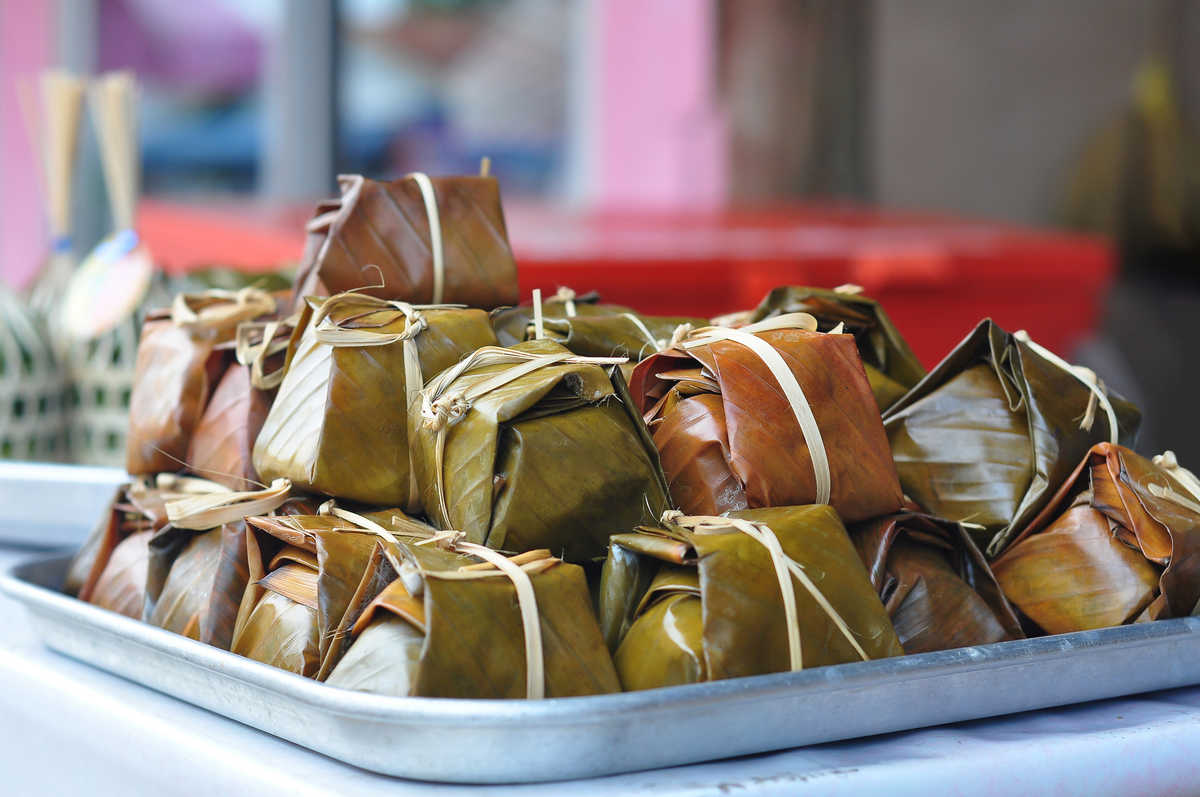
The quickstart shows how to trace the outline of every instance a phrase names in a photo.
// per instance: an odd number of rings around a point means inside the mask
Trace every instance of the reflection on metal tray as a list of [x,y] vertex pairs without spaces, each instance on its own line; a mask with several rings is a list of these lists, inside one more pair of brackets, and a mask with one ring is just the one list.
[[381,697],[329,687],[94,607],[57,593],[69,559],[60,555],[16,565],[0,578],[0,590],[27,606],[35,628],[50,648],[350,764],[389,775],[461,783],[529,782],[588,777],[703,761],[1200,683],[1200,618],[1187,618],[803,671],[624,694],[531,701],[500,701]]
[[108,502],[112,499],[114,488],[128,478],[123,470],[114,468],[30,462],[0,461],[0,502],[5,508],[0,524],[0,544],[16,544],[45,547],[79,545],[96,524]]

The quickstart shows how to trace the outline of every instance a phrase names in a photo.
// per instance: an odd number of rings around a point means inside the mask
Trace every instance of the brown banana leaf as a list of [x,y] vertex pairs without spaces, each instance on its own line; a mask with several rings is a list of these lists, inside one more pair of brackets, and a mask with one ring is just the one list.
[[[1089,429],[1080,428],[1093,394],[1081,380],[987,318],[924,379],[883,415],[897,471],[906,494],[928,513],[955,521],[968,521],[983,528],[971,532],[989,558],[998,555],[1018,531],[1030,523],[1092,445],[1110,438],[1108,415],[1098,408]],[[1114,394],[1107,393],[1117,418],[1119,441],[1131,444],[1141,417],[1137,408]]]
[[[713,516],[739,509],[807,504],[817,499],[816,478],[807,442],[789,402],[767,365],[751,350],[733,341],[719,341],[685,350],[678,347],[652,356],[637,365],[629,389],[651,429],[675,503],[686,513]],[[849,335],[817,333],[799,329],[780,329],[756,333],[783,358],[805,394],[823,438],[831,476],[831,504],[848,523],[900,510],[902,495],[877,408],[853,338]]]
[[142,619],[144,605],[147,569],[149,554],[148,544],[153,533],[146,531],[139,531],[126,537],[117,544],[109,557],[106,565],[99,575],[89,596],[89,602],[97,606],[136,619]]
[[[594,291],[580,295],[567,288],[561,288],[558,294],[542,298],[543,319],[556,319],[611,315],[636,312],[629,307],[601,303],[600,294]],[[516,306],[500,307],[492,310],[489,315],[500,346],[509,347],[529,339],[528,330],[534,319],[533,308],[529,303]]]
[[[315,299],[306,305],[290,344],[285,376],[253,448],[252,464],[264,481],[284,477],[305,490],[378,505],[406,505],[411,512],[417,509],[410,501],[410,464],[404,347],[414,344],[424,380],[480,347],[496,343],[485,313],[476,309],[420,309],[421,323],[428,325],[411,342],[400,340],[384,345],[334,345],[319,341],[316,314],[324,302]],[[348,293],[327,301],[337,304],[320,323],[321,330],[363,331],[383,335],[403,333],[409,324],[403,311],[371,298]]]
[[251,384],[251,368],[236,362],[228,367],[213,393],[191,437],[187,458],[189,470],[238,491],[253,490],[260,482],[252,461],[252,449],[271,405],[275,391],[258,390]]
[[1014,607],[1047,633],[1062,633],[1195,614],[1200,597],[1200,484],[1173,464],[1173,455],[1152,462],[1121,446],[1102,443],[1093,447],[1051,500],[992,565],[998,581]]
[[887,609],[903,649],[908,654],[928,652],[1024,638],[1019,621],[1003,595],[985,559],[962,525],[910,511],[861,523],[850,528],[850,535],[868,571],[871,581]]
[[[470,698],[526,698],[527,659],[520,607],[513,582],[471,556],[446,552],[428,546],[400,545],[404,560],[415,565],[411,577],[395,579],[368,607],[354,626],[354,642],[326,681],[329,685],[380,694]],[[516,558],[529,577],[535,594],[543,649],[545,697],[597,694],[621,690],[611,659],[597,626],[582,569],[542,553],[540,557],[523,556]],[[468,571],[477,578],[463,578]]]
[[[793,670],[788,641],[788,627],[780,583],[769,553],[762,543],[735,529],[704,533],[669,524],[659,528],[643,527],[634,533],[613,535],[600,592],[600,625],[614,657],[623,688],[633,690]],[[827,504],[731,512],[730,518],[763,524],[773,532],[784,554],[800,566],[840,618],[865,654],[872,659],[904,654],[892,624],[841,521]],[[803,668],[856,661],[862,658],[814,596],[792,577]]]
[[323,202],[309,224],[305,258],[297,275],[294,306],[301,309],[304,297],[371,287],[366,292],[376,297],[418,303],[447,302],[488,309],[517,303],[517,270],[508,242],[498,183],[492,177],[464,176],[432,178],[440,225],[445,268],[443,297],[433,297],[434,279],[430,224],[423,195],[416,181],[408,177],[389,182],[380,182],[353,175],[340,177],[341,198]]
[[229,362],[228,352],[217,350],[211,337],[199,336],[159,314],[152,316],[144,323],[138,348],[133,386],[130,401],[130,423],[127,446],[126,469],[132,475],[143,475],[179,470],[185,465],[192,434],[203,412],[213,386]]
[[[344,651],[349,630],[366,604],[395,576],[391,574],[379,584],[372,571],[382,565],[375,553],[377,537],[345,530],[349,523],[325,514],[249,518],[245,541],[248,581],[237,615],[231,648],[232,652],[310,677],[322,677],[330,671]],[[404,515],[397,509],[366,514],[371,520],[393,531],[403,528],[393,520]],[[377,583],[372,594],[359,594],[366,584]]]
[[[151,624],[226,650],[230,647],[240,606],[248,584],[248,570],[245,521],[227,523],[203,532],[183,529],[169,524],[156,532],[151,540],[144,618]],[[275,511],[278,515],[311,514],[317,507],[306,499],[291,498]]]
[[[612,528],[634,527],[662,513],[669,501],[656,453],[642,422],[632,407],[620,370],[589,363],[560,363],[533,371],[474,399],[466,412],[444,426],[444,463],[439,474],[437,463],[438,432],[425,424],[420,405],[410,408],[414,433],[412,457],[425,510],[436,527],[464,531],[468,540],[500,550],[520,552],[545,547],[568,561],[580,562],[603,557]],[[447,398],[492,379],[512,365],[493,365],[469,370],[443,387]],[[522,343],[505,350],[539,354],[567,353],[558,343],[542,340]],[[439,381],[445,381],[446,373],[427,384],[423,400]],[[439,483],[444,489],[446,513],[439,496]]]
[[[91,603],[97,591],[97,583],[112,559],[115,549],[130,536],[143,532],[152,533],[163,527],[167,521],[163,492],[146,481],[137,481],[122,485],[116,489],[113,500],[109,504],[97,525],[79,550],[69,566],[64,586],[64,592]],[[132,581],[144,586],[146,578],[144,573],[131,573]],[[138,610],[135,616],[141,617],[141,603]],[[144,544],[129,547],[131,551]]]
[[881,410],[885,410],[925,376],[925,370],[879,303],[855,291],[838,289],[832,290],[810,287],[783,286],[773,289],[746,319],[751,323],[789,313],[806,312],[818,319],[819,331],[826,332],[843,323],[846,332],[855,338],[872,391]]

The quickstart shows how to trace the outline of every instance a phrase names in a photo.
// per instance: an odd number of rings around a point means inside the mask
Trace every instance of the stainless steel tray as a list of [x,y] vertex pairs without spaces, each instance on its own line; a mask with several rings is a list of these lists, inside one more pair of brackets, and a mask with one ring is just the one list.
[[116,468],[30,462],[0,461],[0,504],[5,508],[0,521],[0,544],[16,544],[41,547],[51,547],[80,544],[94,526],[108,502],[112,499],[115,487],[128,479],[124,471]]
[[69,558],[56,555],[19,564],[0,577],[0,590],[28,607],[35,628],[49,648],[350,764],[391,776],[463,783],[508,783],[580,778],[704,761],[1200,683],[1200,618],[1187,618],[774,675],[623,694],[538,701],[491,701],[380,697],[338,689],[263,665],[91,606],[57,593]]

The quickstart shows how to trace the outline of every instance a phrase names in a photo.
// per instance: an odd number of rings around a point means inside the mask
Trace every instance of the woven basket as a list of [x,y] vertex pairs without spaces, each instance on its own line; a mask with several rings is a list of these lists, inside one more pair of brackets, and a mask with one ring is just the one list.
[[66,379],[48,343],[48,338],[40,322],[8,288],[0,287],[0,458],[26,460],[66,460],[68,455],[66,435]]
[[128,416],[141,318],[131,318],[96,339],[83,343],[75,343],[66,349],[64,356],[66,373],[70,383],[68,405],[68,441],[71,458],[77,463],[123,467],[125,462],[125,445],[129,422]]

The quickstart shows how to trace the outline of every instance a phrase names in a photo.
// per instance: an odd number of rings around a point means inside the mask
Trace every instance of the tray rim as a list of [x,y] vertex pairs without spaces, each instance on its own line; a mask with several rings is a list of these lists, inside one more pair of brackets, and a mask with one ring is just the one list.
[[[262,664],[82,602],[42,584],[63,571],[71,556],[60,553],[24,558],[0,570],[0,591],[26,608],[37,640],[49,650],[353,766],[395,777],[459,783],[514,783],[583,778],[665,767],[936,726],[1200,683],[1200,616],[804,670],[633,692],[540,700],[392,697],[344,690]],[[442,740],[452,748],[464,732],[489,746],[513,734],[549,740],[570,739],[581,749],[593,750],[598,759],[559,764],[555,772],[528,777],[528,767],[496,756],[467,771],[453,770],[449,755],[410,762],[382,749],[347,748],[344,740],[310,739],[283,720],[265,720],[257,711],[221,706],[229,691],[209,703],[187,682],[204,677],[211,687],[261,693],[261,706],[281,706],[294,714],[307,709],[359,737],[365,725]],[[994,689],[974,703],[981,682],[1024,683],[1025,671],[1043,666],[1065,678],[1104,662],[1126,672],[1139,649],[1158,646],[1185,647],[1173,665],[1144,673],[1139,663],[1131,679],[1098,679],[1113,686],[1099,686],[1085,677],[1066,689],[1035,689],[1033,697]],[[740,727],[745,735],[731,749],[707,744],[713,752],[701,753],[668,738],[663,749],[634,753],[642,763],[613,762],[612,745],[636,751],[635,741],[613,733],[630,733],[651,747],[660,737],[638,728],[670,729],[686,722],[709,722],[720,714],[721,728]],[[120,644],[135,645],[160,662],[173,659],[184,681],[174,690],[161,679],[104,660],[94,662],[75,654],[79,632],[104,655]],[[894,694],[925,700],[934,688],[958,697],[909,710],[858,720],[832,720],[833,730],[822,725],[823,711],[864,706],[864,701]],[[794,731],[778,723],[814,718],[821,729]],[[525,752],[515,758],[538,759],[538,752]],[[1089,660],[1089,650],[1104,654]]]
[[886,677],[904,676],[909,681],[941,675],[947,670],[1027,664],[1030,659],[1057,653],[1074,653],[1097,647],[1140,646],[1183,633],[1200,634],[1200,618],[1190,617],[1047,636],[875,660],[817,667],[795,672],[769,674],[627,692],[536,700],[385,696],[344,689],[285,671],[86,603],[28,580],[23,574],[28,569],[70,559],[68,554],[29,557],[8,566],[0,575],[0,591],[30,609],[38,603],[79,613],[99,629],[142,646],[176,648],[195,664],[213,662],[222,673],[248,684],[287,693],[327,712],[385,718],[396,714],[429,715],[432,720],[530,719],[511,715],[539,714],[538,720],[552,720],[562,713],[583,711],[616,714],[658,707],[667,700],[674,703],[732,698],[741,701],[758,697],[769,699],[779,690],[792,691],[816,681],[833,681],[828,685],[851,689],[861,681],[877,682],[880,670],[891,670]]

